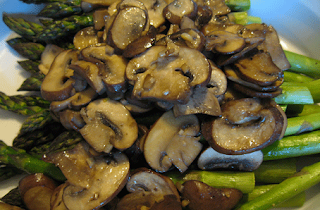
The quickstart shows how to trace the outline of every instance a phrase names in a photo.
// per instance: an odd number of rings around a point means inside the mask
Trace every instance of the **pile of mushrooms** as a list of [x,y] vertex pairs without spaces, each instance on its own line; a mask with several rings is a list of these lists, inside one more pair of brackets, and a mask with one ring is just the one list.
[[[130,193],[119,202],[119,209],[126,209],[130,202],[139,203],[136,199],[137,195],[151,198],[142,205],[152,209],[161,209],[164,199],[181,206],[180,196],[172,184],[158,192],[158,187],[139,182],[155,180],[165,183],[166,178],[159,174],[177,168],[182,174],[193,164],[200,169],[207,170],[226,169],[252,171],[258,168],[263,159],[261,149],[282,138],[286,127],[286,117],[282,110],[271,98],[281,94],[281,85],[283,81],[283,71],[290,67],[282,49],[275,29],[265,24],[237,25],[228,18],[230,11],[223,0],[110,0],[106,1],[90,0],[82,0],[82,8],[88,12],[93,12],[94,26],[82,29],[74,37],[75,50],[63,50],[49,44],[42,56],[41,69],[46,75],[41,88],[42,97],[51,102],[50,110],[55,119],[61,122],[65,128],[78,131],[85,141],[78,145],[72,150],[46,156],[45,160],[54,163],[61,168],[68,181],[54,194],[61,196],[51,205],[56,206],[62,199],[66,209],[95,209],[100,208],[115,198],[125,185]],[[137,162],[130,157],[144,160],[143,166],[150,168],[130,175],[129,170],[130,164]],[[139,120],[159,112],[161,117],[153,120],[152,126]],[[189,196],[185,189],[185,196]]]

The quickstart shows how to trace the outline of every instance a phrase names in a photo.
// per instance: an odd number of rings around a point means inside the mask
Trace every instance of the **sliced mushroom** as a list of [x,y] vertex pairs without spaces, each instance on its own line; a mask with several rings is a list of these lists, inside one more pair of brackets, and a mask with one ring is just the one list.
[[263,52],[259,52],[249,57],[245,57],[238,60],[234,63],[234,65],[237,71],[239,71],[239,76],[243,79],[249,82],[251,82],[257,84],[261,86],[267,86],[272,84],[278,80],[279,78],[283,77],[283,73],[281,69],[278,68],[273,62],[269,54]]
[[281,94],[283,89],[279,88],[273,91],[258,91],[253,89],[249,87],[244,86],[237,83],[231,82],[229,83],[231,87],[247,96],[259,98],[273,98]]
[[[172,43],[167,45],[167,47],[161,46],[154,46],[144,53],[130,61],[126,69],[127,77],[134,85],[133,93],[135,97],[142,99],[147,99],[167,101],[173,103],[178,102],[185,103],[188,99],[190,95],[190,88],[197,85],[206,85],[209,79],[211,71],[208,61],[203,54],[196,50],[185,47],[179,47]],[[171,82],[167,82],[169,78]]]
[[229,210],[233,209],[243,196],[243,193],[239,190],[231,188],[214,188],[200,181],[191,180],[184,182],[181,192],[183,201],[183,202],[187,204],[187,208],[191,210],[200,210],[204,209],[221,210]]
[[251,153],[239,155],[228,155],[215,151],[212,147],[208,147],[207,149],[203,151],[199,157],[197,164],[200,169],[204,170],[227,169],[245,171],[253,171],[257,169],[261,164],[263,160],[263,154],[260,150]]
[[192,0],[174,0],[174,1],[167,5],[163,10],[163,16],[170,22],[174,24],[180,24],[181,20],[183,16],[187,16],[192,19],[194,19],[197,13],[197,4]]
[[206,6],[204,6],[198,5],[198,9],[197,14],[195,21],[195,25],[200,28],[208,23],[211,19],[213,15],[213,13],[211,9],[210,10],[209,6],[204,5]]
[[96,151],[101,152],[110,152],[113,147],[122,150],[126,149],[133,145],[138,136],[138,127],[136,122],[127,109],[119,102],[113,100],[107,99],[99,99],[92,102],[85,108],[81,109],[81,114],[84,120],[87,124],[80,130],[80,132],[84,138]]
[[86,27],[86,28],[79,30],[74,37],[73,42],[76,49],[80,50],[92,45],[94,45],[100,42],[96,30],[93,28],[95,27]]
[[[131,175],[126,187],[130,194],[125,195],[120,201],[117,206],[117,210],[124,210],[141,209],[146,208],[155,210],[158,209],[181,209],[180,197],[176,188],[171,180],[167,177],[145,168],[140,168]],[[170,200],[169,205],[164,208],[161,208],[157,205],[166,200]],[[175,208],[171,207],[174,206]]]
[[59,113],[59,118],[61,123],[66,129],[70,130],[74,129],[73,130],[79,131],[85,124],[84,120],[83,119],[80,114],[80,112],[67,109]]
[[96,209],[101,207],[113,199],[122,189],[125,185],[129,175],[129,161],[123,153],[119,152],[113,153],[108,156],[99,154],[92,150],[87,143],[81,141],[77,146],[70,150],[47,154],[46,160],[59,166],[68,181],[69,185],[64,188],[62,198],[67,209],[72,209],[87,210]]
[[212,18],[215,18],[217,16],[222,16],[227,14],[231,12],[230,8],[225,4],[225,0],[199,0],[197,1],[198,5],[204,6],[208,6],[212,11]]
[[167,172],[173,164],[182,174],[194,160],[200,152],[202,148],[202,144],[200,142],[199,131],[200,131],[198,118],[194,115],[186,115],[178,117],[174,117],[173,111],[171,110],[166,112],[158,119],[149,132],[144,145],[144,155],[147,162],[154,170],[161,172]]
[[103,28],[105,25],[105,19],[110,15],[107,8],[100,8],[102,9],[97,9],[93,12],[93,16],[94,28],[95,30],[99,30],[103,29]]
[[212,31],[205,37],[207,37],[207,41],[205,47],[207,51],[212,51],[223,54],[233,54],[240,51],[244,48],[246,43],[245,42],[244,38],[241,37],[236,34],[231,33],[226,31]]
[[58,55],[54,60],[50,68],[50,70],[44,79],[41,86],[41,94],[43,98],[49,101],[59,101],[64,100],[70,97],[75,93],[73,85],[74,81],[73,79],[66,76],[67,74],[69,64],[74,62],[78,60],[78,53],[73,50],[65,50]]
[[93,46],[86,48],[81,51],[81,55],[84,60],[91,62],[99,66],[99,75],[102,79],[102,80],[105,85],[108,97],[114,99],[118,99],[122,98],[126,88],[125,72],[127,64],[127,60],[121,56],[114,54],[108,45],[96,45],[98,46]]
[[155,26],[153,27],[157,28],[163,24],[165,23],[165,19],[162,14],[163,13],[163,9],[167,6],[167,4],[165,0],[139,0],[146,6],[148,13],[148,14],[150,21],[150,25]]
[[107,32],[107,43],[112,46],[120,50],[124,50],[127,46],[129,44],[133,41],[146,33],[149,29],[150,24],[149,22],[148,13],[146,8],[142,2],[135,0],[124,0],[118,4],[118,12],[112,18],[113,20]]
[[76,74],[81,77],[85,79],[90,86],[95,90],[97,94],[101,95],[102,94],[106,91],[106,88],[100,76],[100,70],[98,66],[99,65],[94,64],[94,63],[82,60],[80,60],[73,63],[73,64],[68,67],[73,70],[74,70],[74,74]]
[[65,188],[70,184],[66,182],[65,182],[54,189],[53,193],[50,200],[50,210],[68,210],[63,201],[63,192]]
[[41,62],[39,66],[38,66],[40,71],[44,74],[47,75],[52,64],[56,56],[62,52],[64,50],[58,46],[53,44],[47,44],[44,51],[42,52],[41,57]]
[[262,100],[251,98],[244,98],[239,100],[229,101],[222,105],[222,117],[209,121],[205,122],[202,127],[202,132],[205,138],[216,151],[226,154],[243,154],[252,152],[263,148],[271,144],[280,138],[282,133],[285,120],[280,112],[270,100]]

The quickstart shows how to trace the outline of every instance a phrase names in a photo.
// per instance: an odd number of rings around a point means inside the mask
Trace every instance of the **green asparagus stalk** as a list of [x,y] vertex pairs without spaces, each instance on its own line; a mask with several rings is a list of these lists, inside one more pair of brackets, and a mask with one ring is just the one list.
[[250,9],[250,0],[225,0],[225,4],[232,10],[230,11],[237,12],[246,11]]
[[24,43],[18,43],[11,45],[10,46],[20,55],[28,59],[33,60],[39,60],[41,59],[41,55],[45,48],[45,46],[39,43],[31,42],[28,42]]
[[0,93],[0,108],[7,110],[23,115],[32,115],[41,112],[47,109],[37,105],[27,105],[29,104],[22,100],[17,100],[17,98],[13,96],[7,96],[5,93],[1,92]]
[[316,130],[316,131],[305,133],[298,135],[291,136],[287,136],[267,147],[263,149],[262,150],[262,151],[264,155],[264,160],[272,160],[296,157],[309,155],[316,154],[320,153],[320,130]]
[[43,112],[37,113],[28,117],[23,123],[20,130],[18,135],[20,136],[26,133],[34,131],[37,129],[41,129],[49,123],[53,122],[53,119],[49,110],[44,110]]
[[250,16],[246,13],[248,12],[232,12],[228,14],[228,19],[229,17],[230,21],[235,22],[233,23],[238,24],[245,25],[255,23],[262,23],[262,22],[261,18],[252,16]]
[[[319,103],[320,101],[320,79],[316,79],[316,80],[308,82],[303,83],[295,82],[285,82],[282,84],[282,88],[283,87],[287,86],[287,89],[290,89],[291,87],[295,87],[297,88],[299,86],[303,87],[303,86],[307,87],[311,94],[313,99],[314,103]],[[297,95],[297,97],[303,96],[301,95]]]
[[39,22],[45,27],[50,26],[52,23],[53,25],[54,20],[53,19],[45,18],[39,18]]
[[320,78],[320,61],[316,59],[315,59],[302,55],[292,52],[288,51],[284,51],[287,58],[292,67],[289,69],[295,72],[304,74],[314,78]]
[[39,72],[33,74],[24,81],[19,88],[18,91],[40,91],[41,85],[43,80],[45,76],[43,73]]
[[213,187],[222,188],[234,188],[239,190],[244,193],[248,193],[253,191],[255,184],[255,177],[253,172],[245,172],[223,171],[201,171],[195,170],[182,174],[178,171],[170,172],[166,173],[165,175],[171,178],[171,179],[175,184],[184,182],[188,180],[196,180],[201,181]]
[[7,14],[3,13],[3,22],[13,31],[25,38],[32,40],[34,40],[37,36],[43,29],[43,27],[39,24],[24,20],[23,18],[17,18],[11,17]]
[[[50,102],[46,100],[45,101],[42,97],[34,95],[12,95],[14,96],[10,96],[10,99],[16,103],[24,103],[28,106],[39,106],[46,109],[50,107]],[[1,92],[0,94],[2,94]]]
[[24,60],[22,61],[18,61],[18,64],[26,71],[32,73],[30,74],[38,73],[40,71],[38,67],[40,63],[40,61],[28,60]]
[[303,105],[301,112],[298,112],[300,113],[296,116],[303,116],[315,113],[319,113],[320,111],[320,106],[316,104],[311,104],[313,105]]
[[292,158],[287,158],[289,159],[285,159],[270,161],[263,161],[259,168],[255,171],[254,170],[256,183],[260,183],[277,184],[283,181],[297,172],[296,159]]
[[303,74],[298,73],[287,70],[288,71],[284,71],[284,82],[297,82],[302,83],[307,82],[314,81],[314,78],[312,78]]
[[305,132],[316,130],[320,128],[320,111],[319,113],[315,113],[308,115],[296,117],[292,117],[287,119],[288,124],[285,132],[285,136],[294,135],[296,135]]
[[239,209],[244,210],[260,210],[269,209],[295,196],[311,187],[320,182],[320,162],[319,162],[312,165],[304,167],[301,171],[296,173],[294,176],[290,177],[279,184],[275,186],[265,193],[258,197],[242,205]]
[[274,98],[275,102],[279,104],[314,104],[313,96],[312,95],[308,88],[308,87],[300,85],[283,85],[281,86],[282,90],[282,93]]
[[65,36],[71,35],[77,32],[81,29],[85,27],[92,26],[93,24],[93,18],[92,14],[86,14],[79,16],[80,15],[75,15],[59,20],[54,21],[51,25],[48,26],[42,31],[38,34],[37,39],[41,41],[48,41],[58,39]]
[[[256,198],[265,193],[277,185],[273,184],[269,184],[271,185],[264,185],[256,186],[253,191],[249,193],[244,195],[242,199],[240,200],[239,205],[240,206],[247,202],[252,200]],[[280,208],[295,208],[303,206],[304,202],[305,204],[306,197],[306,193],[303,191],[295,196],[275,206],[275,207]]]
[[9,164],[15,167],[28,173],[42,173],[56,180],[61,181],[65,181],[65,178],[60,169],[55,166],[54,164],[48,163],[32,156],[28,154],[27,154],[25,150],[19,149],[14,148],[7,145],[2,141],[0,141],[0,162],[5,164]]
[[38,16],[42,17],[53,18],[61,18],[82,13],[82,10],[80,4],[81,4],[81,0],[72,0],[74,1],[60,2],[54,2],[46,5],[38,14]]

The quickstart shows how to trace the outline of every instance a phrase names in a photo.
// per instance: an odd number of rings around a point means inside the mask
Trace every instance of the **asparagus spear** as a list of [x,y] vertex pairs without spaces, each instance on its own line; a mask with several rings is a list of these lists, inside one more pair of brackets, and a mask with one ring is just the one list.
[[25,205],[24,204],[23,200],[21,196],[20,191],[18,187],[11,189],[4,197],[1,198],[2,203],[3,202],[9,204],[13,206],[17,206],[23,209],[27,209]]
[[[282,85],[282,87],[289,86],[286,88],[290,89],[292,87],[296,86],[296,89],[299,85],[300,87],[304,86],[307,87],[311,94],[315,104],[320,102],[320,79],[317,79],[312,81],[302,83],[296,82],[284,82]],[[300,95],[297,95],[297,97],[300,97]]]
[[51,25],[48,26],[37,35],[37,39],[41,41],[48,41],[60,38],[77,32],[82,28],[90,26],[94,25],[93,24],[93,18],[92,14],[85,14],[80,16],[78,15],[74,15],[63,19],[54,21]]
[[43,18],[39,18],[39,22],[44,26],[46,27],[52,24],[53,24],[54,20],[53,19]]
[[40,63],[40,61],[28,60],[24,60],[22,61],[18,61],[18,64],[25,70],[33,74],[36,73],[38,73],[40,71],[38,67]]
[[263,149],[262,150],[262,151],[264,155],[264,160],[271,160],[282,159],[286,158],[303,156],[320,153],[320,130],[316,130],[316,131],[305,133],[299,135],[293,136],[287,136],[267,147]]
[[13,177],[14,176],[18,175],[16,174],[21,174],[22,172],[22,171],[16,168],[9,165],[4,164],[0,164],[0,182],[8,179]]
[[[264,185],[256,186],[253,191],[249,193],[244,195],[242,199],[240,201],[238,206],[240,206],[247,202],[252,200],[256,198],[265,193],[277,185],[275,184],[270,184],[268,185]],[[275,206],[278,208],[289,208],[302,207],[305,202],[306,198],[306,194],[305,192],[301,192],[295,196]]]
[[7,110],[23,115],[32,115],[41,112],[46,109],[40,106],[36,105],[27,105],[29,104],[22,100],[20,100],[14,96],[7,96],[5,93],[1,92],[0,93],[0,108]]
[[315,59],[302,55],[292,52],[288,51],[284,51],[287,58],[291,65],[290,71],[291,70],[295,72],[300,73],[316,78],[320,78],[320,61],[316,59]]
[[17,18],[11,17],[7,14],[3,13],[3,22],[13,31],[25,38],[32,40],[34,40],[37,36],[43,29],[43,27],[39,24],[24,20],[23,18]]
[[74,1],[58,2],[54,2],[46,5],[38,14],[38,16],[42,17],[55,18],[61,18],[82,13],[82,10],[80,4],[81,4],[81,0],[72,0]]
[[288,125],[284,136],[295,135],[305,132],[316,130],[320,128],[320,111],[319,113],[315,113],[308,115],[296,117],[292,117],[287,119]]
[[313,96],[311,92],[312,91],[309,91],[308,87],[301,85],[287,85],[287,83],[283,83],[285,84],[281,86],[282,90],[282,93],[274,98],[275,102],[279,104],[314,104]]
[[26,43],[22,43],[10,44],[10,45],[18,54],[28,59],[34,60],[38,60],[41,59],[41,55],[45,48],[45,46],[39,43],[31,42],[24,42]]
[[282,72],[284,73],[284,81],[287,82],[298,82],[302,83],[307,82],[314,81],[314,78],[312,78],[303,74],[298,73],[287,70],[287,71]]
[[40,72],[38,72],[33,74],[24,81],[19,88],[18,91],[40,91],[41,85],[44,78],[46,76]]
[[233,23],[238,24],[245,25],[255,23],[262,23],[262,22],[261,18],[252,16],[250,16],[246,13],[248,12],[232,12],[228,14],[228,19],[229,17],[230,21],[235,22]]
[[244,210],[250,210],[257,209],[261,210],[265,209],[269,209],[281,203],[286,200],[295,196],[309,188],[320,182],[320,162],[319,162],[312,165],[304,167],[300,172],[298,172],[293,176],[285,180],[279,184],[275,186],[265,193],[258,197],[242,205],[239,209]]
[[171,179],[175,184],[184,182],[188,180],[196,180],[201,181],[213,187],[222,188],[222,187],[227,188],[234,188],[239,190],[244,193],[248,193],[253,191],[255,184],[255,177],[253,172],[245,172],[223,171],[202,171],[194,170],[180,175],[180,172],[176,171],[166,173],[165,175],[171,178]]
[[60,181],[65,181],[65,178],[60,169],[55,166],[54,164],[48,163],[26,153],[26,151],[21,149],[14,148],[7,145],[2,141],[0,141],[0,162],[5,164],[9,164],[28,173],[42,173],[53,178],[54,179]]
[[255,175],[255,179],[256,183],[260,183],[277,184],[283,181],[287,178],[291,176],[295,173],[297,172],[296,162],[297,162],[295,158],[287,158],[289,159],[285,159],[270,161],[263,161],[259,168],[258,169],[254,171]]
[[250,0],[225,0],[225,4],[232,10],[230,11],[238,12],[242,11],[246,11],[250,9]]
[[43,112],[37,113],[28,117],[23,123],[20,130],[19,135],[20,136],[28,132],[31,132],[37,129],[41,129],[49,123],[53,122],[53,120],[51,114],[49,110],[44,110]]

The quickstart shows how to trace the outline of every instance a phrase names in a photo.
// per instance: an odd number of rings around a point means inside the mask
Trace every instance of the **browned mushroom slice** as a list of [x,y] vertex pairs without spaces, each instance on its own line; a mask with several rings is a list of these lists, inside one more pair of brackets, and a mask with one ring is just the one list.
[[[113,3],[117,1],[118,0],[85,0],[81,1],[81,7],[85,9],[86,12],[88,12],[96,8],[109,6],[113,4]],[[90,5],[87,5],[88,4]]]
[[113,99],[117,99],[122,98],[126,88],[125,72],[127,64],[127,60],[121,56],[114,54],[109,54],[110,46],[106,45],[101,45],[99,46],[93,46],[86,48],[81,51],[81,55],[84,60],[91,62],[99,66],[99,75],[102,79],[102,80],[105,85],[108,96]]
[[182,199],[188,204],[187,208],[191,210],[207,209],[216,210],[229,210],[233,209],[242,197],[243,193],[237,189],[229,188],[214,188],[202,182],[194,180],[190,180],[183,183],[182,190],[181,189]]
[[149,23],[148,13],[146,8],[142,2],[135,0],[123,0],[118,6],[119,9],[117,13],[113,18],[112,24],[107,33],[107,43],[117,48],[117,49],[124,50],[128,44],[146,33],[149,29],[150,24]]
[[156,42],[156,45],[167,45],[168,39],[169,38],[175,44],[179,46],[184,46],[201,51],[204,47],[205,41],[206,39],[202,33],[196,29],[186,28],[188,29],[182,29],[172,34],[167,37],[164,37]]
[[[167,177],[155,172],[145,168],[139,168],[131,175],[126,187],[130,194],[125,195],[120,201],[117,206],[117,210],[121,210],[144,209],[154,209],[152,210],[161,209],[181,209],[180,198],[179,194],[173,182]],[[168,199],[168,200],[172,201],[164,208],[159,208],[160,203]],[[176,207],[178,208],[172,208],[172,206]]]
[[251,153],[239,155],[228,155],[215,151],[212,147],[208,147],[207,149],[203,151],[199,157],[197,164],[200,169],[205,170],[227,169],[245,171],[253,171],[257,169],[261,164],[263,160],[263,154],[260,150]]
[[70,184],[66,182],[62,184],[55,188],[51,197],[50,204],[50,210],[68,210],[63,201],[63,192],[65,188],[66,187]]
[[138,127],[136,122],[133,118],[128,110],[119,102],[113,100],[107,99],[100,99],[90,103],[89,105],[81,110],[81,114],[87,124],[80,130],[80,132],[84,138],[96,151],[101,152],[110,152],[113,146],[114,147],[121,150],[126,149],[133,145],[138,136]]
[[243,93],[243,94],[251,97],[262,98],[273,98],[281,94],[283,89],[279,88],[273,91],[260,91],[254,90],[250,87],[247,87],[239,84],[237,83],[231,82],[229,83],[231,87],[239,92]]
[[230,8],[225,4],[225,0],[201,0],[196,2],[202,6],[208,6],[212,11],[212,18],[214,18],[216,16],[222,16],[227,14],[231,12]]
[[80,112],[71,110],[65,110],[59,113],[59,118],[61,123],[66,129],[70,130],[74,129],[73,130],[79,131],[85,124],[85,123],[82,117],[81,118]]
[[184,172],[197,156],[201,150],[202,145],[199,141],[199,121],[195,115],[186,115],[175,118],[172,110],[163,114],[152,127],[145,142],[144,149],[144,156],[149,165],[155,170],[160,172],[164,172],[168,171],[172,164],[179,169],[180,172]]
[[109,15],[108,9],[106,8],[100,8],[102,9],[97,9],[93,12],[93,16],[94,28],[96,30],[101,30],[105,25],[105,20]]
[[213,15],[213,14],[212,10],[207,6],[202,6],[198,5],[198,9],[197,14],[195,21],[195,25],[200,28],[208,23],[211,19]]
[[85,79],[88,83],[99,95],[103,94],[106,90],[106,89],[102,80],[100,76],[99,67],[95,64],[91,62],[89,62],[82,60],[80,60],[73,63],[73,64],[69,66],[69,68],[74,70],[74,74],[76,74]]
[[99,43],[99,36],[98,38],[97,33],[94,28],[95,27],[88,27],[83,29],[82,29],[76,33],[76,34],[74,37],[73,42],[76,49],[80,50],[85,48],[91,45],[93,45]]
[[277,33],[275,29],[271,26],[269,26],[267,31],[266,36],[265,42],[266,50],[270,55],[272,57],[272,61],[276,64],[274,65],[278,66],[281,70],[285,70],[290,68],[291,66],[283,50],[281,44],[280,46],[280,41]]
[[43,98],[49,101],[59,101],[67,99],[75,93],[73,85],[74,81],[72,78],[67,77],[68,66],[72,63],[78,60],[78,53],[73,50],[67,50],[60,53],[54,60],[50,68],[50,70],[44,79],[41,86],[41,94]]
[[276,81],[272,84],[268,86],[260,86],[258,85],[244,80],[239,77],[236,71],[229,66],[225,66],[224,71],[228,79],[239,84],[253,89],[257,91],[275,91],[279,89],[284,80],[281,78]]
[[155,27],[151,26],[150,25],[150,29],[147,34],[138,38],[127,45],[122,55],[127,58],[131,58],[137,55],[142,53],[153,46],[155,42],[156,38],[157,31]]
[[212,147],[218,152],[226,154],[243,154],[252,152],[263,148],[271,144],[280,138],[282,133],[285,119],[279,111],[270,100],[262,100],[250,98],[246,98],[228,102],[222,105],[222,117],[204,123],[202,129],[202,133]]
[[257,84],[261,86],[267,86],[272,84],[277,81],[277,80],[283,76],[283,72],[274,64],[269,54],[264,52],[260,52],[258,53],[257,53],[252,56],[239,59],[236,63],[234,63],[235,66],[239,72],[239,76],[243,79],[249,82],[251,82]]
[[165,23],[165,19],[162,13],[163,13],[163,9],[167,6],[167,2],[164,0],[139,0],[146,6],[148,13],[148,14],[150,21],[150,25],[155,26],[153,27],[157,28],[160,26],[164,23]]
[[231,33],[226,31],[213,31],[207,35],[207,39],[205,47],[207,51],[213,51],[218,53],[227,54],[233,54],[242,50],[245,46],[245,42],[244,38],[241,37],[236,34]]
[[174,1],[167,5],[163,10],[163,16],[170,22],[174,24],[180,24],[180,22],[183,16],[187,16],[192,19],[194,19],[197,13],[197,4],[192,0],[174,0]]

